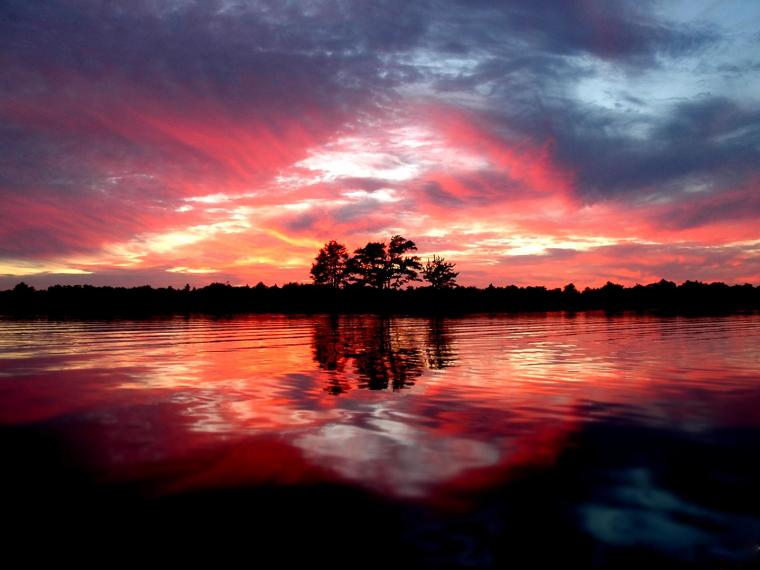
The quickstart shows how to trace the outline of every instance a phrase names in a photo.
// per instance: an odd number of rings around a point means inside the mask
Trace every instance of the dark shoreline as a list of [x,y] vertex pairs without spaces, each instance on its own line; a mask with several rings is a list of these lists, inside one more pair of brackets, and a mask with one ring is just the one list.
[[579,291],[572,287],[549,289],[542,287],[459,287],[454,289],[438,290],[425,287],[401,290],[380,290],[361,287],[351,287],[339,290],[313,285],[291,284],[270,287],[260,284],[254,287],[214,283],[201,288],[106,287],[57,285],[38,290],[23,284],[17,285],[14,289],[0,292],[0,315],[23,317],[30,316],[81,317],[137,317],[198,314],[221,315],[273,313],[290,314],[322,314],[326,313],[365,314],[452,315],[565,311],[570,312],[602,310],[612,312],[630,311],[688,315],[733,313],[760,310],[760,286],[687,281],[679,285],[663,280],[657,283],[630,287],[609,283],[602,287]]

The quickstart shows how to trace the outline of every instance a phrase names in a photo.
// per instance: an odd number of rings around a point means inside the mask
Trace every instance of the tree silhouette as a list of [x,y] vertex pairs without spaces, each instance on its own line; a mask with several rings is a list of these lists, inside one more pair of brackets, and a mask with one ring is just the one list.
[[362,248],[355,250],[354,255],[350,261],[350,272],[354,282],[367,286],[378,288],[384,288],[387,281],[388,274],[387,253],[385,244],[378,242],[369,242]]
[[432,259],[428,259],[422,271],[424,279],[429,282],[432,288],[439,289],[451,288],[456,286],[456,278],[460,273],[453,271],[455,264],[447,261],[442,257],[434,255]]
[[417,248],[414,242],[399,235],[394,235],[391,239],[389,245],[379,242],[369,242],[362,248],[355,250],[355,254],[350,263],[350,270],[355,282],[372,287],[381,289],[398,288],[410,281],[418,279],[417,272],[422,269],[419,257],[406,255],[410,251],[415,251]]
[[346,284],[349,274],[348,268],[349,257],[346,247],[332,239],[321,248],[312,265],[310,272],[314,283],[318,285],[326,285],[335,288],[339,288]]
[[406,239],[399,235],[394,235],[391,239],[388,249],[388,266],[389,264],[388,286],[398,288],[407,283],[418,279],[418,273],[422,268],[419,257],[405,255],[410,251],[417,251],[416,244],[412,241]]

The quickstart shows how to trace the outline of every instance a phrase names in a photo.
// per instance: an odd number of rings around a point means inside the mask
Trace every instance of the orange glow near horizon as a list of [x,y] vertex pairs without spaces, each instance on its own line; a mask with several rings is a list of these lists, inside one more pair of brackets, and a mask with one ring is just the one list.
[[121,173],[106,177],[101,198],[80,206],[16,195],[4,205],[17,226],[4,228],[58,236],[64,252],[36,253],[34,258],[0,258],[0,275],[7,286],[22,278],[50,284],[57,282],[176,285],[226,281],[236,284],[306,282],[315,251],[330,238],[346,243],[350,250],[397,233],[416,241],[423,259],[437,253],[457,263],[461,285],[526,284],[597,286],[609,280],[628,284],[652,282],[663,278],[760,282],[760,237],[751,219],[728,222],[707,217],[696,224],[672,224],[673,219],[756,195],[756,179],[716,196],[696,193],[685,204],[655,199],[637,204],[612,199],[588,204],[578,197],[576,175],[555,163],[551,140],[538,148],[525,141],[504,142],[467,113],[440,106],[426,110],[415,105],[390,117],[377,116],[366,125],[332,135],[314,121],[309,134],[300,120],[281,125],[235,124],[208,109],[204,119],[178,116],[135,99],[118,119],[95,114],[79,129],[110,129],[132,140],[162,145],[169,154],[200,156],[212,166],[193,174],[159,163],[144,171],[117,169],[112,165],[94,165],[96,171]]

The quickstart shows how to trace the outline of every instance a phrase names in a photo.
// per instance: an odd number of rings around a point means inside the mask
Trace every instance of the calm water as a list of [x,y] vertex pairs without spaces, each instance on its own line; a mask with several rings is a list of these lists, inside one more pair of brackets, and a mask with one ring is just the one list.
[[149,545],[193,557],[194,549],[212,536],[219,556],[242,550],[359,566],[392,563],[428,567],[497,567],[573,561],[587,567],[742,567],[757,564],[760,534],[760,315],[696,318],[551,314],[434,320],[416,318],[255,316],[221,320],[199,318],[139,321],[0,321],[0,430],[5,458],[4,498],[21,536],[57,537],[76,554],[71,538],[92,536],[126,552]]

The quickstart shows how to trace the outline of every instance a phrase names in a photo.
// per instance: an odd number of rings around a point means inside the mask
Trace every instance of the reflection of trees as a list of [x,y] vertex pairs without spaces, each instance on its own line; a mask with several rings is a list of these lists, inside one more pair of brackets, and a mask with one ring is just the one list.
[[315,322],[313,338],[313,354],[320,367],[328,372],[329,381],[326,390],[335,395],[349,390],[349,362],[358,377],[357,387],[374,390],[392,389],[397,390],[412,386],[425,369],[442,369],[452,365],[456,360],[445,322],[439,319],[431,320],[423,335],[417,325],[393,319],[377,317],[351,318],[330,317]]
[[360,376],[359,387],[374,390],[391,388],[397,390],[413,385],[415,378],[422,374],[423,366],[420,351],[414,338],[401,327],[394,325],[389,319],[377,319],[368,326],[354,328],[356,335],[351,343],[356,369]]
[[339,394],[350,389],[344,370],[348,359],[347,352],[346,340],[339,326],[339,318],[334,315],[315,323],[313,337],[313,351],[314,359],[322,369],[328,371],[329,378],[326,390],[332,394]]
[[437,318],[432,318],[429,322],[427,332],[427,336],[425,346],[426,363],[428,368],[438,370],[446,368],[450,366],[455,362],[456,358],[452,345],[447,323],[443,319]]

